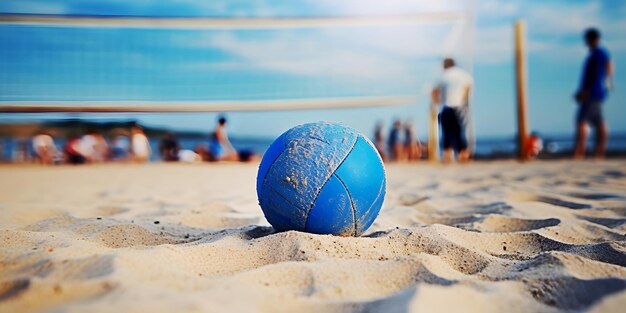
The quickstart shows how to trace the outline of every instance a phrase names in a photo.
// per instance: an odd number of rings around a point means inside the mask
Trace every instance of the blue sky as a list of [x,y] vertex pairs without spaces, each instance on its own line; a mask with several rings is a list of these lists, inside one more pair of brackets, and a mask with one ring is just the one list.
[[[626,132],[626,75],[626,64],[621,61],[626,54],[626,5],[621,1],[550,1],[496,0],[476,1],[330,0],[291,1],[249,0],[241,1],[140,0],[3,0],[0,4],[0,13],[111,15],[250,17],[386,15],[470,10],[476,14],[475,34],[461,22],[425,24],[298,29],[244,30],[240,29],[198,30],[89,28],[85,29],[28,27],[0,25],[0,100],[235,100],[411,94],[419,100],[411,106],[340,110],[251,113],[230,113],[232,133],[246,135],[274,136],[298,123],[320,120],[340,121],[369,133],[377,120],[384,120],[388,126],[393,118],[411,118],[416,124],[421,137],[426,134],[427,88],[437,76],[441,57],[454,56],[475,75],[475,88],[472,105],[477,136],[498,136],[515,134],[515,118],[512,24],[520,17],[526,21],[528,29],[529,114],[531,129],[546,133],[570,133],[576,108],[571,96],[577,86],[586,50],[581,41],[582,30],[592,25],[601,28],[605,45],[610,51],[616,66],[615,89],[606,104],[605,111],[611,131]],[[160,114],[132,116],[146,123],[188,129],[205,130],[212,127],[216,114]],[[16,115],[0,117],[5,120],[21,120],[62,115]],[[77,115],[81,117],[108,118],[112,116]]]

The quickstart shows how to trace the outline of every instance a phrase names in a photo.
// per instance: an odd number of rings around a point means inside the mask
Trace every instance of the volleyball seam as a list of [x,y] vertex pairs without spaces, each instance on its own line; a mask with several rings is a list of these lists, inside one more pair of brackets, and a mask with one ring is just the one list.
[[333,171],[331,175],[330,174],[318,189],[308,210],[307,210],[305,219],[304,224],[305,225],[307,224],[309,216],[311,210],[314,206],[320,193],[323,188],[328,182],[333,175],[337,176],[334,174],[348,157],[355,147],[358,141],[359,136],[358,133],[351,147],[344,157],[338,165]]
[[[385,184],[385,180],[383,180],[379,189],[378,193],[376,197],[370,206],[362,215],[365,218],[382,195],[384,195]],[[378,215],[380,211],[376,214]],[[381,207],[382,209],[382,205],[381,203]],[[356,221],[355,219],[355,223],[356,225]],[[358,232],[358,227],[357,230]]]
[[356,216],[355,207],[353,199],[347,186],[339,176],[334,173],[333,172],[332,176],[335,176],[340,182],[344,188],[350,201],[352,213],[354,230],[354,234],[352,235],[356,235],[357,231]]

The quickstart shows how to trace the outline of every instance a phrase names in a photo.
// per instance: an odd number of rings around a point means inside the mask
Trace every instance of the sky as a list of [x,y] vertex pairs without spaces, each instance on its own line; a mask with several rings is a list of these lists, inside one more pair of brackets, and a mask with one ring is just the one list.
[[[234,0],[228,1],[154,0],[4,0],[0,4],[0,13],[208,17],[237,18],[245,17],[374,16],[451,12],[461,12],[465,18],[450,22],[281,29],[191,29],[89,28],[0,25],[0,101],[37,100],[72,100],[221,101],[309,98],[364,97],[399,95],[415,96],[415,103],[397,107],[227,114],[232,134],[273,137],[297,124],[321,120],[342,122],[369,134],[378,120],[390,126],[393,119],[412,120],[421,138],[426,136],[428,91],[439,74],[442,57],[452,56],[475,77],[472,103],[475,130],[478,137],[513,135],[516,131],[513,44],[513,23],[520,18],[527,24],[529,128],[545,134],[568,134],[572,132],[576,105],[572,99],[587,51],[582,42],[582,31],[592,25],[602,30],[604,46],[609,50],[615,66],[614,90],[605,104],[605,114],[610,129],[615,132],[626,132],[626,71],[626,19],[626,2],[617,0],[603,1],[546,0],[542,1],[506,0],[463,1],[355,0],[334,1],[328,0]],[[195,113],[191,114],[96,115],[74,114],[69,117],[101,119],[135,118],[143,123],[180,129],[210,131],[217,114]],[[21,115],[0,115],[0,120],[11,121],[65,117],[69,115]]]

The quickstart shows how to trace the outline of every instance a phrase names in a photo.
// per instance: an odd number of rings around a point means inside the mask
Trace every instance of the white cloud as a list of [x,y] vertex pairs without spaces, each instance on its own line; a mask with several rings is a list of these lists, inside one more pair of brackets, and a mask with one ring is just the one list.
[[316,0],[311,2],[316,5],[324,7],[330,12],[335,12],[336,14],[357,15],[374,15],[405,14],[430,12],[457,11],[465,10],[469,9],[474,1],[450,0],[426,1],[404,0],[388,0],[384,1],[378,0],[344,0],[340,1],[334,0]]
[[[208,33],[201,38],[185,39],[174,39],[173,46],[219,49],[239,58],[240,68],[254,68],[303,76],[318,77],[366,82],[402,82],[406,84],[414,84],[418,76],[429,77],[439,70],[438,62],[432,62],[432,69],[416,71],[416,62],[441,58],[445,56],[453,56],[465,62],[471,55],[471,51],[465,51],[464,38],[466,29],[462,23],[456,26],[441,24],[417,24],[412,27],[403,26],[330,28],[285,30],[285,29],[261,31],[261,33],[253,36],[240,31],[222,31],[214,33]],[[207,68],[227,68],[215,63],[204,63],[197,66]],[[237,65],[228,60],[228,68],[235,69]]]
[[225,50],[243,60],[247,66],[305,76],[334,77],[371,80],[378,80],[384,76],[393,75],[406,76],[407,72],[400,62],[396,62],[392,59],[381,57],[371,53],[356,51],[347,47],[332,47],[332,42],[317,39],[294,32],[289,32],[262,39],[243,39],[231,34],[222,34],[214,36],[206,43],[214,48]]

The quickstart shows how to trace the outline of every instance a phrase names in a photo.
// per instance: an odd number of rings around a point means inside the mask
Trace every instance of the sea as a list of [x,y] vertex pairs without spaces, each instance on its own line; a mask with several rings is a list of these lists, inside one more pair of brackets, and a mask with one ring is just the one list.
[[[515,158],[517,151],[517,142],[515,136],[505,137],[477,137],[474,149],[474,154],[477,159],[500,159]],[[544,148],[539,157],[549,158],[570,155],[574,145],[573,135],[551,135],[542,138]],[[30,140],[7,138],[0,138],[0,161],[5,163],[19,161],[19,153],[25,149],[28,155],[33,156],[34,154]],[[272,142],[274,138],[252,138],[232,137],[231,141],[236,150],[249,150],[261,156]],[[607,156],[626,156],[626,134],[610,134],[607,150]],[[199,145],[208,145],[208,138],[194,137],[177,137],[182,149],[194,150]],[[153,153],[151,161],[159,161],[160,157],[157,152],[160,138],[149,138]],[[60,151],[65,143],[65,139],[56,139],[55,144]],[[589,150],[593,149],[591,138],[588,145]]]

